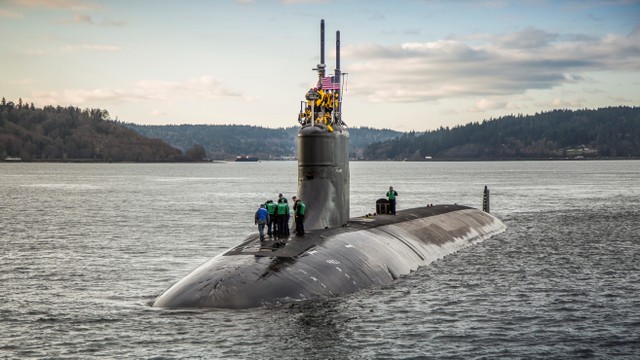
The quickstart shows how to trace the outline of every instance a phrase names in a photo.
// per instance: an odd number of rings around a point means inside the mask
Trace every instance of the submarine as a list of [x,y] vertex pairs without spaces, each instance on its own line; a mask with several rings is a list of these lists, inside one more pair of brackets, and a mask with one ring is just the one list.
[[[334,74],[327,77],[324,52],[324,19],[320,25],[320,63],[313,69],[318,75],[317,85],[306,93],[298,117],[301,126],[297,134],[298,156],[298,183],[297,196],[306,203],[305,235],[261,241],[258,234],[252,235],[236,246],[214,257],[177,282],[152,302],[152,307],[171,308],[225,308],[238,309],[258,307],[271,307],[294,302],[344,295],[365,289],[388,284],[436,260],[506,230],[504,223],[487,211],[455,204],[433,205],[397,211],[395,215],[389,214],[383,205],[377,207],[377,213],[349,219],[349,161],[348,156],[349,130],[342,118],[343,74],[340,69],[340,32],[336,31],[336,64]],[[488,210],[488,198],[485,198],[485,210]]]

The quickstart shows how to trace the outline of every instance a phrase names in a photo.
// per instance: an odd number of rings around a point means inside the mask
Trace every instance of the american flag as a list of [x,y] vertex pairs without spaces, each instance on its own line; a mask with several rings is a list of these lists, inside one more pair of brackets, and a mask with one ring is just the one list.
[[340,86],[339,79],[336,79],[336,76],[331,76],[327,77],[323,77],[322,80],[322,88],[325,90],[340,90]]

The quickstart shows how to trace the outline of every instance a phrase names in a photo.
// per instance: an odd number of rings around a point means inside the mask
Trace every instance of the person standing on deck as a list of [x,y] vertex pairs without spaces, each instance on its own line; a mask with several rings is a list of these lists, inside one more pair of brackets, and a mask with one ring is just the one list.
[[296,217],[297,202],[297,198],[298,197],[294,196],[292,198],[293,203],[292,210],[294,214],[294,227],[296,230],[297,233],[297,224],[295,222],[296,220],[295,215]]
[[390,211],[392,215],[396,215],[396,198],[399,194],[394,190],[392,186],[390,186],[388,191],[386,195],[389,201],[390,209]]
[[287,236],[288,231],[287,216],[289,209],[288,205],[282,197],[277,204],[277,211],[276,220],[278,223],[277,228],[278,226],[277,235],[279,237],[283,237]]
[[269,215],[269,219],[267,224],[268,230],[268,235],[269,237],[273,237],[277,232],[276,213],[277,206],[272,200],[268,200],[265,204],[267,210]]
[[264,229],[267,224],[269,220],[269,216],[268,211],[266,208],[264,204],[260,204],[260,208],[256,211],[255,216],[255,223],[256,225],[257,223],[261,242],[265,239],[264,233]]
[[301,200],[294,197],[295,203],[293,207],[294,211],[296,230],[296,236],[304,236],[304,222],[306,210],[306,206]]
[[285,236],[287,236],[287,238],[290,234],[290,229],[289,225],[290,221],[290,210],[287,199],[285,198],[283,198],[283,200],[286,205],[286,209],[285,226]]

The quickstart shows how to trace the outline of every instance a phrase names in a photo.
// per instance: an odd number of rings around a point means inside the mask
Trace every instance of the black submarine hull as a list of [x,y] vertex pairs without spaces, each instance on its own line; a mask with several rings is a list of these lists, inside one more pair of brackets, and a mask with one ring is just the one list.
[[326,77],[324,59],[324,19],[321,23],[321,61],[314,70],[318,72],[318,84],[306,93],[298,118],[302,126],[298,132],[298,186],[297,195],[306,205],[305,221],[306,235],[279,239],[286,244],[282,247],[274,247],[274,241],[261,242],[257,235],[247,238],[243,243],[208,261],[171,287],[154,301],[153,306],[169,308],[209,307],[214,308],[247,308],[263,306],[274,306],[285,303],[348,294],[363,289],[386,284],[442,257],[505,230],[505,225],[489,213],[459,205],[440,205],[398,211],[396,216],[388,215],[355,218],[350,220],[349,130],[342,118],[343,93],[341,83],[343,74],[339,66],[340,33],[336,31],[336,68],[333,76]]
[[348,294],[367,288],[384,285],[436,260],[505,230],[505,225],[498,219],[488,213],[472,208],[456,205],[439,205],[399,211],[396,216],[388,215],[354,218],[345,227],[310,231],[303,237],[293,236],[285,240],[285,246],[280,248],[269,248],[254,235],[241,244],[215,257],[175,284],[153,302],[153,306],[167,308],[248,308],[264,306],[269,307],[292,302]]

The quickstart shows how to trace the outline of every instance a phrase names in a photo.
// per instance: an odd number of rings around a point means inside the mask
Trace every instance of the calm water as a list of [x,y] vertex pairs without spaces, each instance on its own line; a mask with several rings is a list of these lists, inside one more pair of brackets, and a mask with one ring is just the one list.
[[148,303],[191,270],[254,233],[253,214],[258,204],[282,192],[288,199],[296,193],[296,162],[201,164],[0,164],[0,358],[331,358],[583,358],[640,358],[640,161],[581,161],[577,162],[473,162],[431,163],[357,162],[351,164],[352,217],[374,211],[375,203],[392,184],[399,193],[399,209],[438,203],[456,203],[480,207],[484,184],[492,190],[492,212],[508,224],[507,232],[438,261],[389,286],[342,297],[303,303],[276,309],[171,311],[149,308]]

